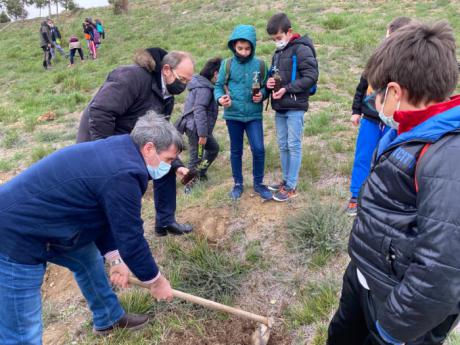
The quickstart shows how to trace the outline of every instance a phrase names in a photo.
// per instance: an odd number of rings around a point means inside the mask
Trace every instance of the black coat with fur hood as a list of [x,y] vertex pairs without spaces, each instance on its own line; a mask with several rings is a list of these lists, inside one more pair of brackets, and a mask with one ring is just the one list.
[[76,142],[82,142],[100,139],[119,134],[130,134],[138,118],[144,115],[150,110],[169,117],[172,112],[174,104],[174,97],[163,98],[161,79],[161,61],[167,52],[160,48],[151,48],[137,53],[134,60],[135,64],[118,67],[109,74],[105,82],[83,112],[81,119]]

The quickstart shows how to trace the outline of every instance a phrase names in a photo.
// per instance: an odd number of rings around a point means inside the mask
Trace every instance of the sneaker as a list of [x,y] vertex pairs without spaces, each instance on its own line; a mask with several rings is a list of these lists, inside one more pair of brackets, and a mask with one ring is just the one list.
[[292,188],[282,187],[273,197],[274,200],[281,202],[283,202],[296,197],[298,196],[295,189]]
[[107,328],[99,330],[93,328],[93,333],[97,335],[104,336],[109,334],[116,329],[138,330],[145,327],[149,323],[149,319],[148,315],[125,314],[120,320],[111,326]]
[[283,180],[282,182],[270,185],[268,187],[269,190],[274,192],[278,192],[281,188],[285,186],[286,182]]
[[264,184],[254,185],[254,191],[258,194],[259,194],[262,199],[265,200],[270,200],[273,198],[273,194],[272,194],[267,186],[263,185]]
[[243,192],[243,185],[238,183],[237,184],[236,183],[230,192],[229,195],[231,199],[236,200],[240,198]]
[[353,198],[350,198],[346,211],[346,214],[351,217],[357,215],[357,198],[351,197]]

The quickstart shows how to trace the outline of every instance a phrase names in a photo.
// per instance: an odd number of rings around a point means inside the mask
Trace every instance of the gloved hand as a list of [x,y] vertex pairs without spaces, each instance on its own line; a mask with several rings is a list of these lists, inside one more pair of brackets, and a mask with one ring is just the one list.
[[401,342],[392,337],[390,334],[383,329],[378,320],[375,322],[376,328],[380,336],[383,340],[389,344],[396,345],[403,345],[405,344]]

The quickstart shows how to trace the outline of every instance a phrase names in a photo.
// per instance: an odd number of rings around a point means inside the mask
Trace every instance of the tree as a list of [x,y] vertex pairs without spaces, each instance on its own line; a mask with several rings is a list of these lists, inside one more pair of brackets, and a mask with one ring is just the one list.
[[35,0],[34,2],[35,6],[39,9],[39,14],[40,18],[42,16],[41,12],[43,8],[45,8],[47,4],[47,0]]
[[15,19],[25,19],[27,16],[27,10],[25,9],[26,1],[10,0],[5,0],[4,2],[4,6],[9,17],[11,17]]
[[119,15],[123,13],[127,14],[126,13],[128,12],[129,2],[128,0],[108,0],[108,1],[112,6],[113,4],[113,10],[115,15]]
[[6,23],[11,21],[11,20],[8,16],[5,11],[2,11],[0,14],[0,23]]
[[75,9],[76,7],[76,3],[72,0],[60,0],[59,3],[63,6],[66,11],[71,11]]

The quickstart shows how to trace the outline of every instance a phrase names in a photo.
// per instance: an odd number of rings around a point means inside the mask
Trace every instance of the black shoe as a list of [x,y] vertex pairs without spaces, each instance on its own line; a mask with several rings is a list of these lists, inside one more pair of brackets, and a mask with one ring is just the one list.
[[101,330],[93,329],[93,333],[97,335],[107,335],[116,329],[138,330],[145,327],[149,323],[149,319],[148,315],[129,314],[125,314],[120,320],[111,326],[107,328]]
[[160,237],[165,236],[169,233],[175,235],[181,235],[190,233],[193,231],[193,227],[189,224],[180,224],[176,222],[173,223],[167,226],[161,227],[156,226],[155,229],[155,234]]

